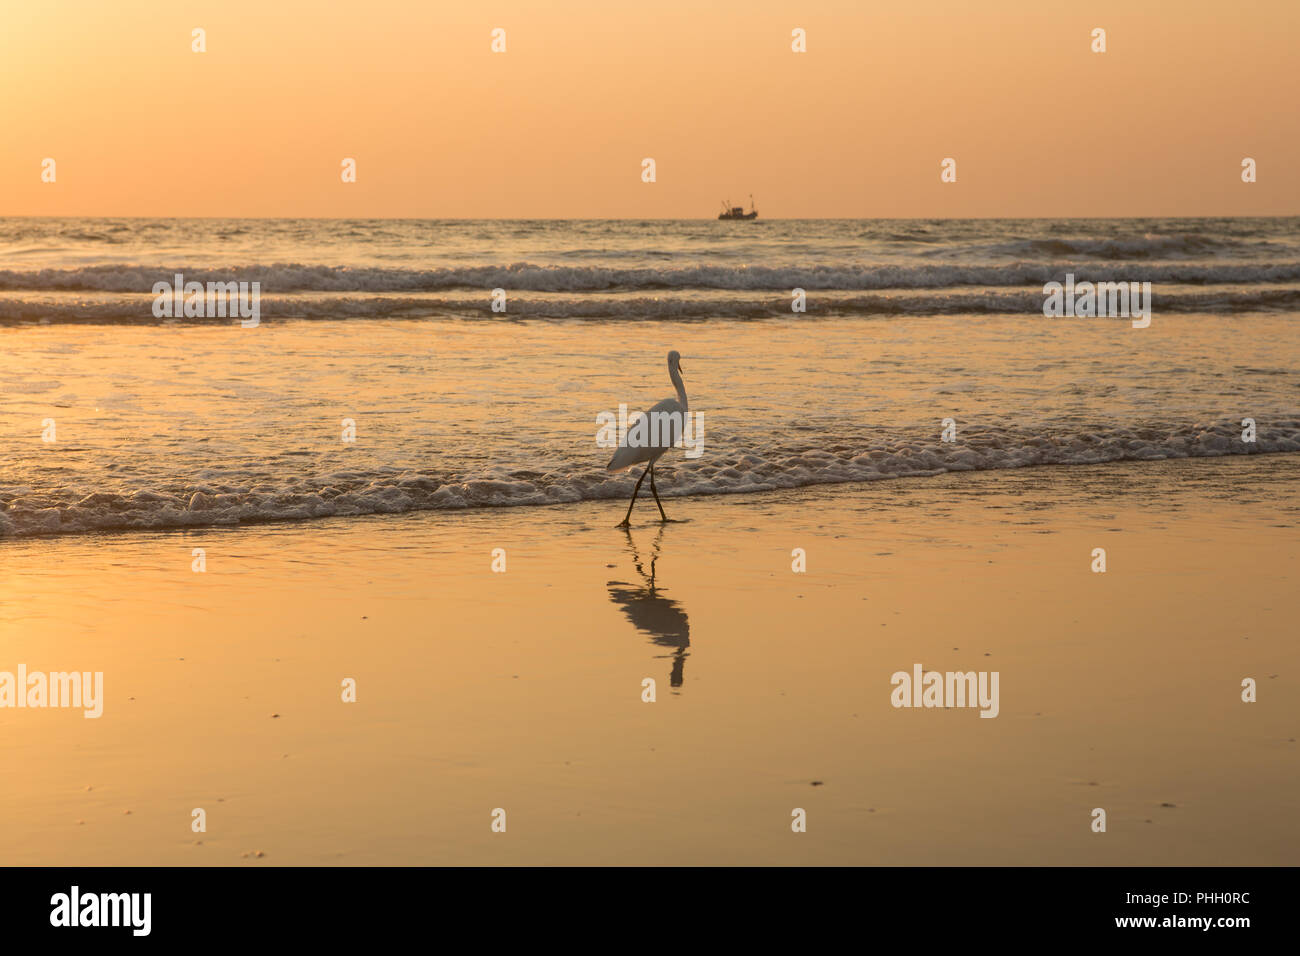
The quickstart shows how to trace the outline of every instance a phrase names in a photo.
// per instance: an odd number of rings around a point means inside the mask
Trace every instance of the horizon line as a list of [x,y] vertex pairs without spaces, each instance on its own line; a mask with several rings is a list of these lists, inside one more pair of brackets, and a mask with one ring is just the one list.
[[[313,215],[291,216],[232,215],[228,216],[198,215],[74,214],[0,214],[0,219],[121,219],[144,220],[240,220],[273,221],[318,220],[461,222],[706,222],[730,221],[711,217],[600,217],[400,216],[321,216]],[[848,216],[766,217],[745,221],[751,223],[771,222],[848,221],[1002,221],[1009,220],[1032,221],[1098,221],[1164,219],[1277,219],[1300,218],[1300,212],[1271,214],[1208,214],[1085,216],[1062,215],[1016,216]]]

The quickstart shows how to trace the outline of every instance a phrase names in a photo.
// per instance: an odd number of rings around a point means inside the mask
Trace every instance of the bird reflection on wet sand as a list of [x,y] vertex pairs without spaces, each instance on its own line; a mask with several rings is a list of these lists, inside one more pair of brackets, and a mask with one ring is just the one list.
[[685,658],[688,654],[690,628],[688,616],[676,601],[663,596],[663,589],[656,586],[656,565],[665,528],[660,527],[651,548],[648,572],[642,561],[630,530],[624,529],[635,568],[642,581],[639,585],[618,581],[611,581],[607,584],[611,601],[618,605],[637,630],[649,635],[654,644],[674,650],[671,656],[673,662],[669,682],[674,689],[682,685]]

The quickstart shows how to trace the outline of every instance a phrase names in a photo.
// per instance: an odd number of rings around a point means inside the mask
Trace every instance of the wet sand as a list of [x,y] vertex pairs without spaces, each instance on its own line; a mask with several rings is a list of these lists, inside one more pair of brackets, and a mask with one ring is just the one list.
[[[9,541],[0,546],[0,669],[104,671],[104,716],[85,720],[79,710],[0,709],[0,756],[9,770],[0,793],[0,855],[8,864],[1293,864],[1300,839],[1293,794],[1300,758],[1295,609],[1299,474],[1290,455],[988,472],[664,502],[677,523],[659,526],[652,500],[639,504],[630,534],[613,528],[624,510],[615,502],[337,519],[217,530]],[[981,720],[976,709],[894,709],[889,677],[920,662],[926,669],[1000,672],[1000,716]],[[1241,702],[1242,678],[1258,680],[1258,703]],[[1107,833],[1091,832],[1092,808],[1107,809]],[[1108,572],[1091,572],[1093,548],[1107,549]],[[792,548],[806,549],[807,573],[792,573]],[[790,832],[793,809],[807,811],[807,833]],[[207,832],[191,832],[191,809],[206,810]],[[356,704],[340,700],[343,679],[356,679]],[[207,572],[192,572],[192,548],[205,549]],[[493,809],[506,810],[506,833],[491,832]],[[657,681],[657,701],[642,702],[642,679]],[[493,548],[505,549],[506,572],[492,572]]]

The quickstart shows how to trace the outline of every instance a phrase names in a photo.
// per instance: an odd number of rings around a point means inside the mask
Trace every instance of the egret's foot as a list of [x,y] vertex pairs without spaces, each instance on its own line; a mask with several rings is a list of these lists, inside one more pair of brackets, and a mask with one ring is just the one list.
[[615,526],[618,529],[630,529],[630,521],[626,519],[624,521]]
[[691,519],[674,519],[663,517],[661,520],[661,524],[672,523],[687,523]]

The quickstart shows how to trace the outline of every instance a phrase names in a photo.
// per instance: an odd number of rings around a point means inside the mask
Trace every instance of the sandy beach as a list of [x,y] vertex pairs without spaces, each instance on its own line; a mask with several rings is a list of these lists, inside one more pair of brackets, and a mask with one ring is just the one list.
[[[1300,834],[1292,799],[1300,733],[1294,617],[1298,473],[1278,455],[1000,471],[671,501],[678,523],[659,525],[650,506],[622,533],[618,502],[378,516],[168,533],[122,533],[9,541],[0,552],[0,635],[8,664],[104,671],[103,717],[66,709],[5,710],[0,757],[17,770],[0,793],[0,856],[10,864],[1281,864],[1293,861]],[[999,671],[1001,704],[995,720],[968,708],[894,709],[889,675],[919,663],[931,670]],[[1241,680],[1257,680],[1258,702],[1242,703]],[[1093,548],[1107,549],[1107,572],[1091,572]],[[1090,813],[1105,808],[1108,832],[1092,833]],[[807,811],[807,833],[791,832],[793,809]],[[792,549],[805,549],[807,572],[792,572]],[[206,811],[206,833],[191,832],[193,809]],[[342,702],[344,679],[356,680],[356,703]],[[656,702],[642,702],[644,678],[656,680]],[[506,832],[491,831],[494,809],[506,810]],[[205,550],[206,572],[192,571],[193,548]],[[493,549],[505,549],[506,571],[493,572]]]

